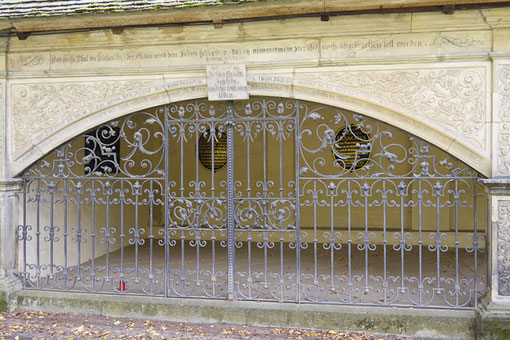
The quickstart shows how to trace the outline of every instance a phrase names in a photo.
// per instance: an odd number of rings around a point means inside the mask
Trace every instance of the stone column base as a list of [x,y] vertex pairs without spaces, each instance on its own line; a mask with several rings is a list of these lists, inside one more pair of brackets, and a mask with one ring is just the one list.
[[510,339],[510,303],[506,301],[504,302],[489,302],[488,299],[486,301],[482,300],[476,312],[476,333],[477,339],[495,339],[499,340],[504,339]]
[[0,313],[4,312],[8,312],[12,310],[17,307],[17,301],[18,295],[22,288],[21,281],[17,278],[13,276],[8,277],[0,278]]

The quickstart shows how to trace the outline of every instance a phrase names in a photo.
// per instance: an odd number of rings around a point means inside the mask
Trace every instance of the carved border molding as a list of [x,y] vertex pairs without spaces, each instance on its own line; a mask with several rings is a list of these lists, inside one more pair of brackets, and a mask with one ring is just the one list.
[[510,65],[503,64],[497,66],[498,83],[497,90],[499,94],[499,99],[495,108],[498,108],[496,114],[496,120],[498,124],[497,129],[494,129],[497,134],[496,144],[497,158],[496,163],[497,169],[494,169],[494,173],[500,176],[510,176]]
[[498,291],[500,295],[506,296],[510,296],[510,200],[500,200],[498,203],[498,220],[497,243],[497,255],[498,277]]
[[[350,99],[367,104],[359,112],[372,115],[376,112],[378,118],[384,120],[392,111],[402,118],[393,117],[394,125],[408,126],[416,131],[429,131],[424,138],[439,145],[485,174],[489,173],[488,160],[486,124],[486,66],[480,66],[403,69],[369,70],[346,70],[326,68],[308,69],[293,73],[288,72],[263,74],[257,71],[248,77],[251,94],[287,96],[337,105]],[[188,79],[167,78],[163,76],[143,77],[118,77],[67,79],[53,79],[47,82],[14,82],[10,84],[9,125],[8,131],[10,168],[14,175],[47,152],[69,138],[108,119],[114,119],[120,115],[169,102],[207,96],[206,78],[195,74]]]

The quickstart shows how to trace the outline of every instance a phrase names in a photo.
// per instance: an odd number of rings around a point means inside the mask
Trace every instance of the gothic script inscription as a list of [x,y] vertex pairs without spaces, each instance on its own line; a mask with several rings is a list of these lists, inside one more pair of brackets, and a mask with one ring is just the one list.
[[207,65],[206,68],[207,75],[208,95],[208,100],[225,100],[244,99],[248,99],[248,88],[246,74],[246,65],[232,64],[230,65]]

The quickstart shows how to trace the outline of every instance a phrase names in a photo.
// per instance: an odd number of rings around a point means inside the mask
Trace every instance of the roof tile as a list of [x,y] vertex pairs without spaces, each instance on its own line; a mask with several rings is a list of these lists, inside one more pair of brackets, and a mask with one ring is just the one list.
[[221,0],[112,0],[71,0],[67,1],[63,0],[0,0],[0,18],[13,18],[67,15],[113,12],[135,11],[157,9],[165,9],[188,6],[207,5],[216,5],[221,4]]

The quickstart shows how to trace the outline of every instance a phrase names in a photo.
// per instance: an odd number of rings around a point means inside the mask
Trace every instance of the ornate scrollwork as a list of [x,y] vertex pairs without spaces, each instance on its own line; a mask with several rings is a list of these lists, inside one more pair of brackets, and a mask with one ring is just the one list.
[[498,237],[497,250],[498,275],[499,287],[499,293],[506,296],[510,295],[510,201],[498,201],[498,229],[497,233]]
[[[422,140],[371,118],[327,106],[277,98],[253,98],[233,103],[212,103],[202,100],[174,103],[132,114],[107,123],[62,145],[25,171],[23,192],[26,222],[19,226],[17,237],[25,250],[24,285],[31,288],[187,297],[227,298],[292,302],[426,306],[470,308],[484,288],[476,273],[468,277],[457,263],[457,276],[443,270],[452,267],[453,252],[458,251],[459,262],[476,262],[485,248],[484,236],[462,215],[477,207],[477,173],[460,162]],[[219,139],[227,136],[228,167],[211,171],[201,166],[198,152],[201,135],[212,150]],[[502,268],[500,288],[508,281],[505,247],[500,247]],[[30,249],[34,245],[51,256],[34,257]],[[507,206],[502,218],[502,226],[509,224]]]

